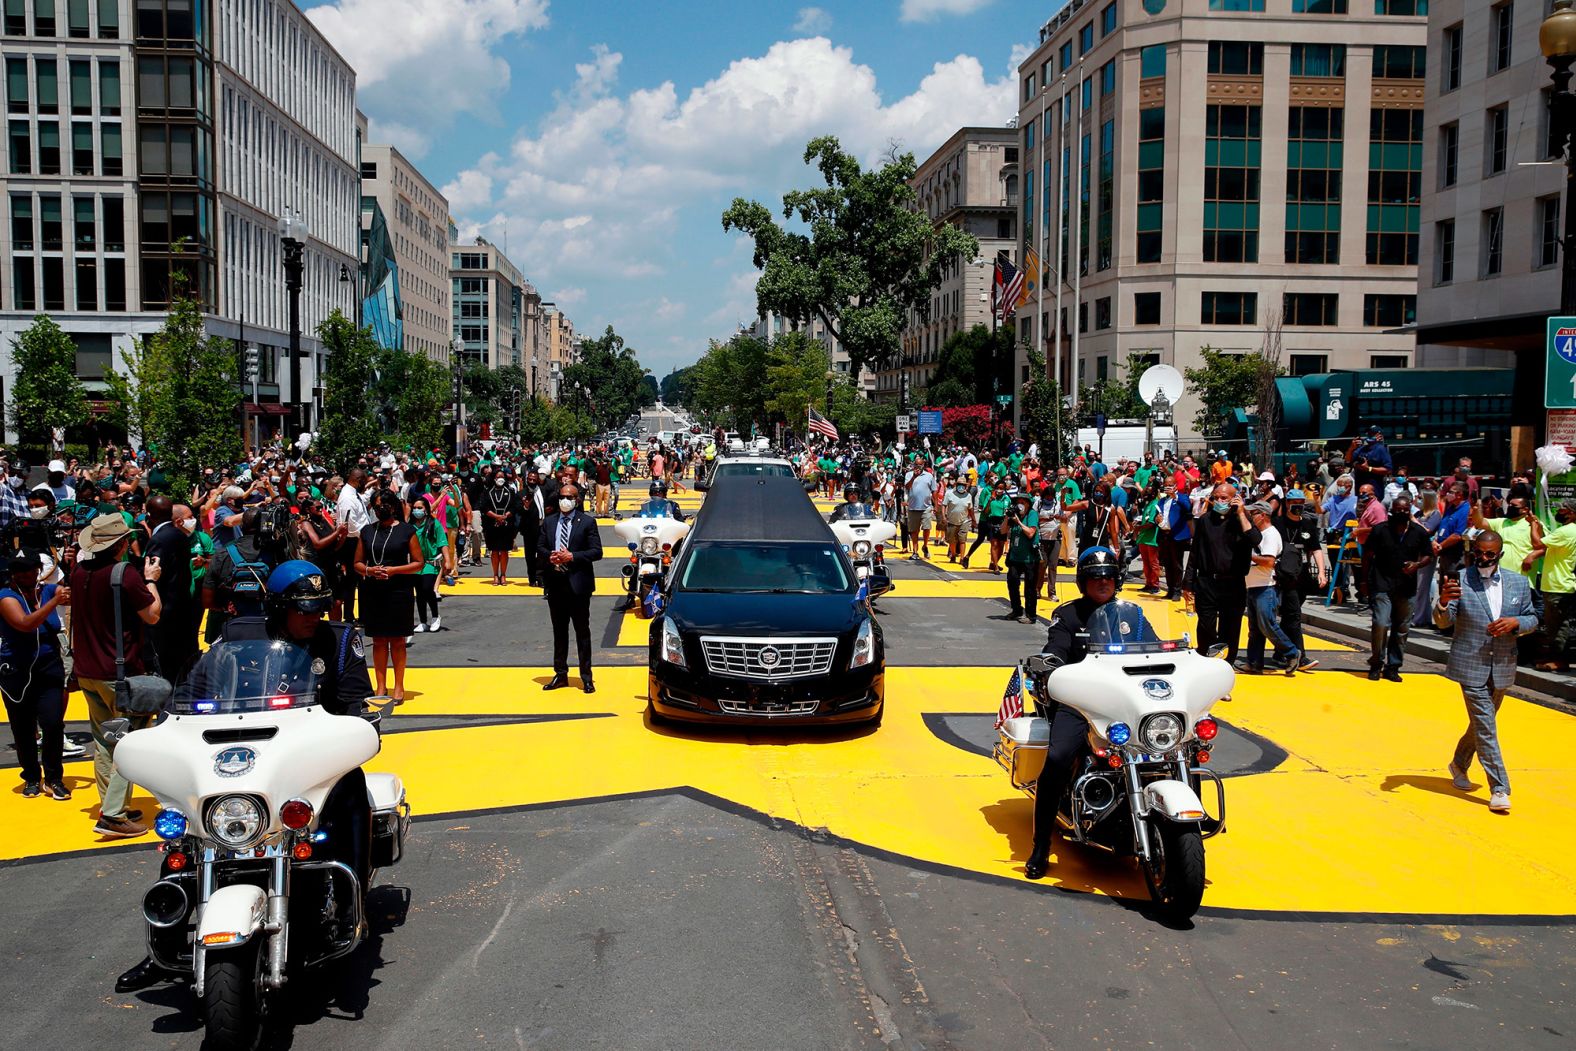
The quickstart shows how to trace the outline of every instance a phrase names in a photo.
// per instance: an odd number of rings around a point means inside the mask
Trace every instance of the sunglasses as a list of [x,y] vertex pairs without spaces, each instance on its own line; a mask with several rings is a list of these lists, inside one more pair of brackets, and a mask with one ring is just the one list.
[[1492,564],[1497,563],[1503,558],[1503,551],[1488,551],[1477,549],[1473,549],[1473,555],[1474,561],[1479,564]]

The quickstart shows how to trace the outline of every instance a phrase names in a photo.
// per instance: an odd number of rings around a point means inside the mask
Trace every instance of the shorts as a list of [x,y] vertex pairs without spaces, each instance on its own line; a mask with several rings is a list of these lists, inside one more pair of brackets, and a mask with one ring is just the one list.
[[935,524],[934,511],[929,508],[919,510],[909,509],[907,513],[908,528],[910,533],[922,532],[932,530]]
[[960,524],[947,523],[945,527],[945,541],[950,545],[963,543],[966,529],[966,523]]
[[469,531],[475,533],[481,532],[483,528],[482,521],[482,513],[474,509],[470,514]]

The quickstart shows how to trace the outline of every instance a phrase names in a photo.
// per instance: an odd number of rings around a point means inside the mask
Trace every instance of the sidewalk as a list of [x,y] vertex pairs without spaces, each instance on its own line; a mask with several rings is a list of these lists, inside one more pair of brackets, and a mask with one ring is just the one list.
[[[1325,606],[1321,600],[1309,600],[1302,609],[1304,626],[1340,636],[1351,641],[1360,649],[1366,652],[1370,638],[1370,619],[1366,611],[1359,613],[1348,606]],[[1540,672],[1529,666],[1518,666],[1515,684],[1520,689],[1564,702],[1562,707],[1569,709],[1576,704],[1576,676],[1560,673]],[[1450,640],[1432,628],[1414,628],[1409,632],[1406,647],[1407,654],[1438,664],[1442,670],[1448,656]]]

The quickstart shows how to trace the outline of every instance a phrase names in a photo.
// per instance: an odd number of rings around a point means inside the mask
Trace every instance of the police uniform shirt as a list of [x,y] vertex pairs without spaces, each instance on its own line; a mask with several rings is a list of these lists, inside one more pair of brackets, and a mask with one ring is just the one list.
[[[330,713],[342,715],[358,715],[364,710],[366,699],[373,694],[360,630],[347,623],[323,621],[319,623],[313,637],[304,644],[312,658],[311,669],[319,676],[318,701]],[[270,631],[265,617],[236,617],[225,624],[222,640],[227,641],[258,641],[276,638]],[[303,645],[298,641],[285,636],[278,636],[281,640]]]
[[1062,604],[1053,613],[1042,653],[1058,656],[1064,664],[1081,663],[1087,652],[1087,641],[1080,636],[1085,632],[1088,619],[1100,605],[1086,596]]

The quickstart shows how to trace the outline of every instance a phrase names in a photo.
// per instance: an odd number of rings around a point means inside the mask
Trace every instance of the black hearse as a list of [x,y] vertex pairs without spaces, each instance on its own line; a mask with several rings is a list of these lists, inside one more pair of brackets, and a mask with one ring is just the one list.
[[796,478],[747,476],[721,479],[711,490],[665,584],[666,606],[651,627],[648,708],[653,720],[755,724],[773,721],[799,724],[880,723],[884,698],[884,647],[881,630],[864,602],[850,561]]

